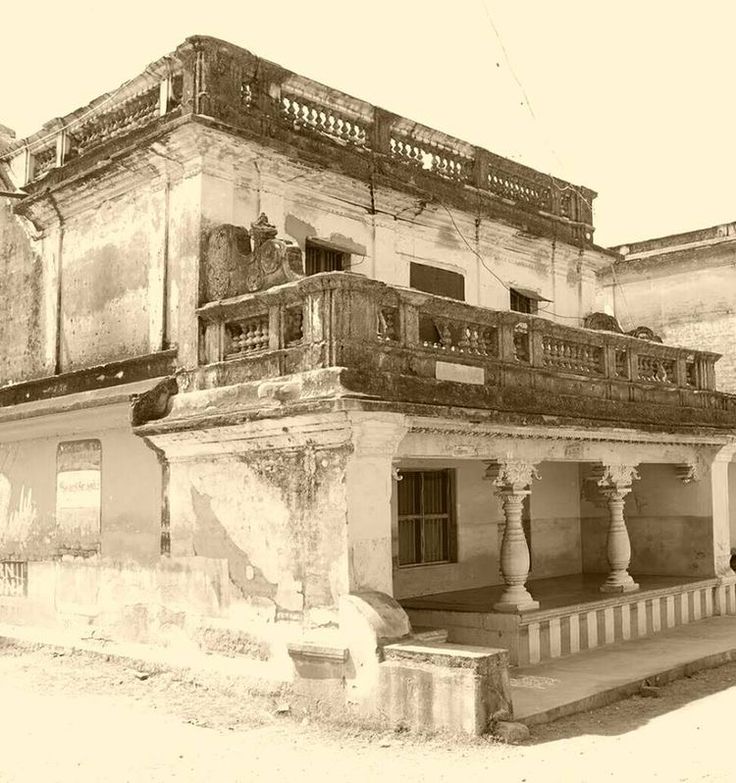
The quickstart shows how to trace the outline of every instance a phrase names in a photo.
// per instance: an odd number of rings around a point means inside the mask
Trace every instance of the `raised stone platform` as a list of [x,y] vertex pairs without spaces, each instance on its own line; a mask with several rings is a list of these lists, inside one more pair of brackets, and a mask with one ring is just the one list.
[[533,726],[585,711],[602,707],[640,692],[642,684],[660,686],[679,678],[736,660],[736,616],[709,618],[697,623],[671,629],[651,637],[603,647],[585,655],[547,661],[537,665],[514,670],[511,679],[514,720]]
[[634,575],[641,588],[637,592],[613,595],[600,593],[599,587],[606,575],[584,574],[528,582],[529,591],[540,603],[540,609],[516,614],[503,614],[491,611],[502,590],[501,585],[401,600],[413,625],[447,629],[449,642],[507,648],[511,665],[526,666],[628,640],[643,638],[714,615],[736,614],[736,586],[716,579],[694,580],[686,578]]

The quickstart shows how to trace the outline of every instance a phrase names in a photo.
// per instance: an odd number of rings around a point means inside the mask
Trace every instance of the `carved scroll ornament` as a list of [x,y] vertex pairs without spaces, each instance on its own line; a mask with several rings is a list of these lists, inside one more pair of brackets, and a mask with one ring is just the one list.
[[303,262],[300,248],[286,240],[278,239],[276,226],[271,225],[263,212],[251,226],[250,233],[245,227],[226,224],[214,227],[208,235],[204,261],[205,271],[204,278],[205,284],[204,301],[213,301],[258,291],[280,284],[296,280],[303,276]]

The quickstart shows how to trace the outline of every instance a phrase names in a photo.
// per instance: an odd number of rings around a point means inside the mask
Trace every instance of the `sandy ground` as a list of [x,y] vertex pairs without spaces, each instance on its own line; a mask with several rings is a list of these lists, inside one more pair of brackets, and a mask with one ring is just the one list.
[[146,678],[128,662],[40,647],[32,648],[6,643],[0,645],[0,781],[96,781],[266,781],[299,780],[357,781],[402,779],[409,781],[575,781],[736,781],[736,663],[705,672],[663,687],[658,698],[636,697],[603,709],[536,728],[527,746],[504,746],[486,738],[427,738],[406,733],[370,733],[348,726],[338,728],[287,709],[283,697],[249,693],[240,681],[145,668]]

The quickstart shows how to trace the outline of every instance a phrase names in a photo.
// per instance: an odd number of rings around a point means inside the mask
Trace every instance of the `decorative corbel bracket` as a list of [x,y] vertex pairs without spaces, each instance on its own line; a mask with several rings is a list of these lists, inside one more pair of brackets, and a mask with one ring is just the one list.
[[701,466],[694,462],[692,463],[686,463],[675,465],[675,471],[678,478],[683,484],[687,484],[700,481],[701,477]]

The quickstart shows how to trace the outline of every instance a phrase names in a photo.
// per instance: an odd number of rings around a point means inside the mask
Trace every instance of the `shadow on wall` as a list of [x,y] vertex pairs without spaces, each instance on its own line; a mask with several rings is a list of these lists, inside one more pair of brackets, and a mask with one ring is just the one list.
[[230,579],[243,596],[257,596],[275,600],[277,585],[266,580],[261,570],[254,566],[245,552],[237,546],[213,510],[210,496],[191,486],[192,506],[196,521],[193,543],[195,555],[214,558],[225,558],[228,562]]

